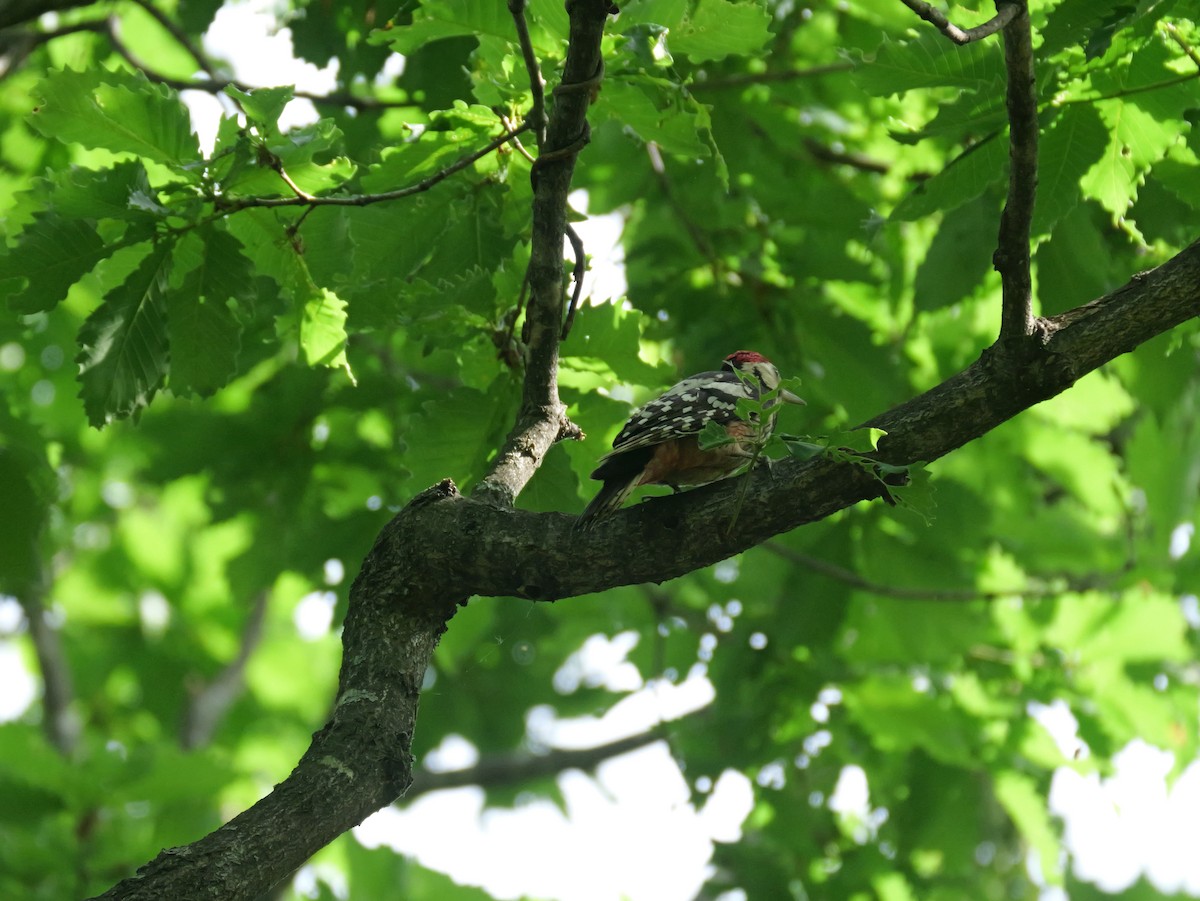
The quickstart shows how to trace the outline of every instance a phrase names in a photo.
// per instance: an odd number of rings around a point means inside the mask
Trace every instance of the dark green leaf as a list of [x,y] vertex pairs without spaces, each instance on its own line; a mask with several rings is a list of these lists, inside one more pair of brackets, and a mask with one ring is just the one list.
[[100,427],[115,419],[135,415],[147,405],[163,383],[168,367],[168,347],[166,297],[172,247],[169,242],[160,242],[125,281],[106,295],[101,306],[89,316],[79,332],[80,352],[76,360],[79,365],[80,394],[91,425]]

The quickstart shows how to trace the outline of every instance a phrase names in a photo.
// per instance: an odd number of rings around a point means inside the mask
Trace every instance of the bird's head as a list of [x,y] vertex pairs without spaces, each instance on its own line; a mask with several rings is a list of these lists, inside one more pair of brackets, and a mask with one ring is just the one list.
[[[781,377],[775,365],[763,355],[755,351],[739,350],[727,356],[723,362],[723,368],[728,371],[738,373],[755,378],[765,391],[773,391],[780,388]],[[779,389],[779,399],[785,402],[802,405],[806,403],[802,398],[785,389]]]

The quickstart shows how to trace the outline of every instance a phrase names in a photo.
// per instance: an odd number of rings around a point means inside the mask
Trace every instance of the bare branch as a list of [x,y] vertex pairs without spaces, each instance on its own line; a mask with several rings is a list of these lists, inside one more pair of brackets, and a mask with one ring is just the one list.
[[261,642],[270,592],[264,589],[257,594],[243,630],[237,654],[207,685],[195,690],[186,709],[180,736],[181,747],[188,750],[202,747],[208,744],[222,717],[244,689],[243,675],[250,658]]
[[586,268],[586,259],[585,250],[582,240],[574,228],[569,223],[566,228],[566,236],[570,243],[574,254],[575,262],[572,274],[573,284],[572,296],[564,319],[560,336],[560,341],[565,341],[569,334],[575,318],[583,287],[583,280]]
[[547,126],[545,142],[531,173],[534,191],[532,248],[527,276],[530,292],[524,328],[526,364],[521,411],[493,465],[472,495],[478,500],[509,507],[539,467],[546,452],[558,440],[582,438],[582,431],[568,420],[557,390],[558,348],[564,320],[563,273],[563,240],[568,231],[567,200],[576,159],[590,138],[587,114],[593,93],[604,73],[600,46],[604,25],[611,8],[606,0],[577,0],[569,4],[570,38],[561,82],[554,90],[555,101]]
[[74,695],[69,664],[57,631],[48,623],[41,596],[32,589],[19,599],[25,614],[43,682],[43,728],[47,737],[60,753],[67,755],[73,751],[80,736],[81,724],[71,707]]
[[1023,3],[1019,3],[1014,0],[997,0],[997,15],[980,26],[963,30],[951,23],[943,13],[923,0],[900,0],[923,19],[931,23],[945,36],[958,45],[964,45],[988,37],[1006,27],[1015,17],[1023,11]]
[[1010,168],[1008,192],[1000,224],[997,249],[993,257],[994,268],[1000,273],[1002,285],[1002,312],[1000,340],[1007,343],[1018,342],[1033,333],[1032,293],[1030,235],[1036,194],[1038,133],[1037,102],[1031,27],[1027,10],[1022,3],[1018,15],[1005,26],[1003,31],[1007,77],[1006,100],[1010,130]]
[[644,747],[666,738],[666,730],[660,727],[650,731],[615,740],[598,746],[580,749],[551,749],[544,753],[521,752],[491,756],[480,760],[476,765],[465,769],[441,772],[421,771],[414,774],[413,782],[403,799],[405,805],[418,795],[434,791],[475,785],[488,788],[512,785],[543,777],[555,775],[569,769],[591,770],[605,761]]
[[254,207],[325,206],[364,206],[411,196],[426,191],[507,143],[516,136],[530,128],[529,124],[525,123],[500,135],[482,148],[458,160],[452,164],[417,183],[397,190],[382,193],[345,196],[314,196],[305,194],[280,198],[267,198],[257,197],[226,200],[217,205],[222,214],[230,214]]
[[199,47],[193,42],[180,25],[155,6],[152,0],[132,0],[143,9],[165,30],[169,33],[179,45],[185,49],[204,73],[215,82],[218,77],[212,64]]
[[530,84],[533,102],[526,120],[532,125],[538,148],[542,148],[545,142],[546,132],[546,121],[544,91],[544,83],[537,58],[532,45],[525,14],[527,0],[508,0],[508,8],[513,18]]
[[[814,556],[790,549],[776,541],[767,541],[761,547],[781,558],[852,587],[879,596],[899,599],[956,602],[973,600],[994,601],[1012,597],[1037,598],[1056,596],[1066,591],[1084,591],[1097,589],[1101,582],[1111,582],[1117,575],[1100,577],[1090,576],[1084,581],[1075,582],[1067,578],[1056,579],[1053,583],[1039,582],[1008,590],[952,589],[904,587],[888,585],[870,580],[850,570]],[[1128,561],[1121,573],[1128,572],[1132,567],[1132,561]]]
[[55,12],[90,5],[93,0],[6,0],[0,7],[0,29],[33,20],[48,12]]
[[817,77],[849,71],[855,69],[855,63],[847,61],[820,65],[802,69],[766,71],[757,73],[745,73],[693,81],[687,88],[694,93],[707,91],[733,89],[758,84],[780,83]]

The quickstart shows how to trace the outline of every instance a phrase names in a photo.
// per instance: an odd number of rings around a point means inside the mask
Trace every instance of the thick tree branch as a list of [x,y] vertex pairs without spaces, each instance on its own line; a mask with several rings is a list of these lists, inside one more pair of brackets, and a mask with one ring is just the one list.
[[[384,529],[354,582],[343,635],[344,656],[335,711],[293,773],[266,798],[215,832],[192,845],[168,851],[101,897],[112,899],[253,899],[291,872],[320,847],[396,797],[412,780],[410,749],[421,683],[438,639],[456,608],[474,594],[549,600],[604,590],[619,585],[664,581],[728,557],[778,534],[880,494],[881,486],[871,474],[851,464],[820,458],[761,467],[747,476],[637,506],[586,533],[572,529],[573,515],[515,510],[463,498],[448,480],[421,494]],[[1040,339],[1023,358],[991,350],[967,369],[928,392],[873,419],[869,424],[889,431],[880,444],[880,458],[895,465],[936,460],[1034,405],[1067,389],[1075,380],[1141,343],[1200,314],[1200,242],[1163,265],[1096,301],[1041,322]],[[747,511],[732,534],[727,529],[729,512],[748,478]]]
[[968,29],[962,29],[956,26],[939,10],[923,0],[900,0],[923,19],[931,23],[945,36],[958,45],[964,45],[989,36],[1006,27],[1023,9],[1023,5],[1009,0],[997,0],[997,15],[982,25]]
[[[1037,185],[1037,157],[1038,135],[1037,102],[1031,27],[1027,8],[1022,1],[1018,14],[1005,26],[1003,31],[1007,77],[1006,101],[1010,128],[1010,167],[1008,193],[1000,225],[997,248],[992,261],[1002,280],[1002,313],[1000,339],[1006,342],[1019,341],[1032,334],[1033,328],[1030,236]],[[1000,10],[1014,8],[1004,0],[996,0]]]

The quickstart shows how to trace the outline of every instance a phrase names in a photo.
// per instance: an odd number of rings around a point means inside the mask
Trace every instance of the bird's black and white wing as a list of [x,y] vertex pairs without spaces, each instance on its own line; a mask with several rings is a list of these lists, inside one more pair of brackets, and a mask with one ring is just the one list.
[[759,392],[736,374],[728,371],[708,371],[682,380],[663,394],[635,410],[613,443],[613,449],[606,457],[662,443],[671,439],[700,432],[710,420],[722,424],[735,420],[738,400],[756,398]]

